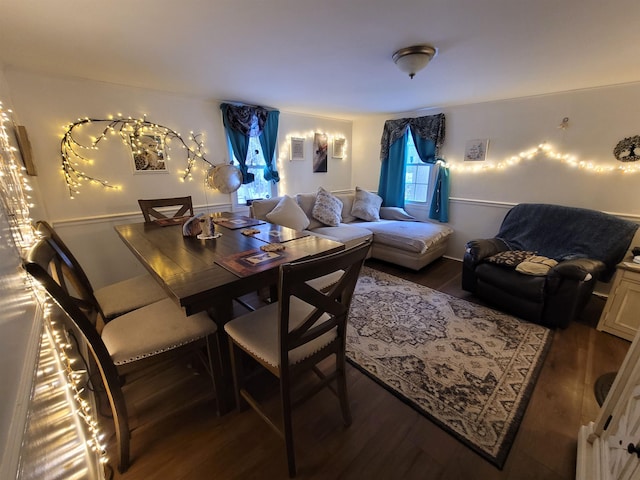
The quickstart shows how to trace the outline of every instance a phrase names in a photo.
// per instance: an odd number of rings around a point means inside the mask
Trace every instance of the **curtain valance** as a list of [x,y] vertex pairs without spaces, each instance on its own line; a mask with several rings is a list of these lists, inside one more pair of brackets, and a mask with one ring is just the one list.
[[409,127],[413,135],[423,139],[434,141],[435,146],[434,159],[429,163],[435,163],[435,158],[444,140],[445,134],[445,115],[442,113],[435,115],[418,117],[414,118],[407,118],[392,120],[387,120],[385,123],[381,140],[381,150],[380,159],[383,161],[388,158],[391,146],[405,134],[407,127]]
[[235,105],[223,102],[220,106],[222,111],[223,123],[235,156],[239,163],[239,167],[243,176],[243,184],[253,183],[255,176],[247,170],[246,161],[250,137],[259,137],[265,161],[264,178],[268,181],[279,182],[279,175],[273,164],[273,159],[276,147],[279,118],[279,111],[259,106],[241,105]]

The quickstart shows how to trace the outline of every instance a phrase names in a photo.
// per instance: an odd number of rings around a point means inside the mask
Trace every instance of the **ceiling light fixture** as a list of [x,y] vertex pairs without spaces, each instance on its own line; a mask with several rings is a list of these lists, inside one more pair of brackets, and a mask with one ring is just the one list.
[[436,55],[437,51],[435,48],[428,45],[417,45],[400,49],[393,54],[393,60],[401,71],[408,73],[412,80],[416,73],[426,67],[430,60]]

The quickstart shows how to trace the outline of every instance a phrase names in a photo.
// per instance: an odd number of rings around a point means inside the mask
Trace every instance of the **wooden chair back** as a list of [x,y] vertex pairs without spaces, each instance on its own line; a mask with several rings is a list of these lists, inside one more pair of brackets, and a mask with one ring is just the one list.
[[191,196],[187,196],[183,197],[150,199],[139,199],[138,202],[146,223],[156,220],[171,218],[159,211],[155,208],[170,207],[179,207],[172,216],[174,218],[189,215],[193,217],[194,213]]
[[121,446],[120,453],[119,466],[126,466],[129,462],[129,424],[124,396],[121,389],[118,371],[91,318],[79,306],[76,299],[69,295],[65,282],[68,277],[64,271],[65,261],[48,238],[41,238],[31,249],[24,261],[24,266],[27,272],[42,285],[51,297],[61,308],[77,333],[79,333],[86,344],[99,372],[109,400],[113,417],[117,442]]
[[[251,342],[252,348],[241,337],[246,334],[232,328],[230,336],[235,387],[239,406],[244,407],[244,401],[257,411],[264,420],[285,439],[289,476],[294,477],[296,472],[292,422],[292,410],[299,403],[326,387],[338,396],[345,426],[351,424],[351,415],[347,395],[346,372],[346,327],[350,307],[358,277],[370,247],[371,239],[353,248],[318,258],[281,265],[279,270],[278,301],[277,311],[272,310],[260,316],[260,309],[248,315],[257,315],[255,320],[272,323],[278,329],[278,352],[273,351],[274,345],[272,338],[265,338],[262,347]],[[244,386],[245,381],[242,369],[242,356],[236,344],[279,379],[282,418],[280,422],[273,421],[268,413],[249,392]],[[310,370],[315,372],[320,379],[304,394],[293,400],[293,380],[300,372]],[[331,355],[335,355],[335,371],[328,373],[321,372],[316,365]],[[329,288],[323,288],[324,282],[319,280],[336,273],[342,274]],[[257,351],[266,351],[279,355],[279,360],[271,362]],[[292,302],[306,302],[302,309],[298,304],[292,309]],[[337,390],[330,384],[336,382]]]
[[[337,329],[337,337],[331,349],[318,353],[325,357],[329,354],[345,348],[345,336],[347,320],[353,294],[360,272],[370,246],[370,240],[347,250],[315,259],[285,264],[280,267],[279,285],[280,349],[280,368],[288,368],[289,362],[288,357],[290,351],[310,342],[333,329]],[[295,319],[296,327],[291,326],[290,309],[292,296],[314,307],[313,311],[302,321]],[[325,293],[311,286],[308,282],[341,270],[344,272],[339,280]],[[308,363],[318,363],[312,355]]]
[[76,258],[55,230],[50,224],[43,220],[39,220],[34,223],[36,231],[41,237],[46,238],[48,243],[57,255],[57,259],[51,259],[57,264],[57,268],[52,271],[56,276],[56,279],[63,289],[69,295],[79,304],[80,308],[86,311],[89,307],[95,309],[98,313],[102,314],[100,306],[94,295],[94,290],[85,272]]

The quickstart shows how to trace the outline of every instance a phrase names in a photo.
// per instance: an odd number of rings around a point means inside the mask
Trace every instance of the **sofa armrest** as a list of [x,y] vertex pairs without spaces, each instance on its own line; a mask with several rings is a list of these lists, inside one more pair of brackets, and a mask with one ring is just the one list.
[[497,253],[504,251],[509,250],[508,246],[501,240],[497,238],[493,238],[489,239],[477,239],[469,241],[466,245],[465,249],[464,262],[470,265],[476,265],[485,258],[489,257]]
[[559,263],[549,271],[548,276],[551,277],[562,277],[578,281],[589,281],[593,278],[597,279],[600,273],[604,271],[606,267],[602,261],[586,258],[580,258],[576,259],[566,260]]

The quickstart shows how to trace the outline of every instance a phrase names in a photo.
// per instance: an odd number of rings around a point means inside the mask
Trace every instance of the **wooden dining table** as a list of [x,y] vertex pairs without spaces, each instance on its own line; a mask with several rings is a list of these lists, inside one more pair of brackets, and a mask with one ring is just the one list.
[[[220,212],[211,214],[218,237],[207,239],[183,235],[182,222],[153,222],[124,224],[115,226],[115,231],[129,249],[176,303],[184,308],[186,316],[206,310],[218,326],[218,339],[221,355],[221,364],[226,383],[231,386],[231,368],[228,341],[223,326],[233,318],[233,300],[248,293],[277,285],[279,265],[287,262],[315,257],[336,252],[345,249],[344,244],[253,219],[234,213]],[[218,392],[221,411],[227,411],[233,406],[233,393],[229,387],[230,392]],[[265,252],[259,248],[268,245],[281,244],[285,248],[278,252]],[[248,229],[259,230],[253,234],[245,234]]]

